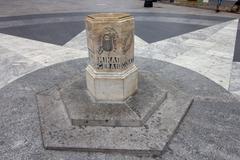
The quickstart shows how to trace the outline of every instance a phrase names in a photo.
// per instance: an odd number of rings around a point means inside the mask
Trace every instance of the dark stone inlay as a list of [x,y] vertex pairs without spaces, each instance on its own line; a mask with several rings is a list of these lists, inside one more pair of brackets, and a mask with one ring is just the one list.
[[236,38],[235,47],[233,61],[236,62],[240,62],[240,20],[238,23],[237,35]]
[[[75,13],[63,13],[45,14],[29,15],[6,17],[0,17],[0,21],[12,21],[19,20],[21,23],[21,20],[32,20],[34,22],[38,18],[62,18],[63,21],[65,17],[66,18],[70,18],[67,22],[50,23],[44,24],[28,25],[16,27],[12,26],[13,27],[4,28],[0,29],[0,33],[3,33],[22,37],[40,41],[59,45],[63,45],[84,29],[84,17],[93,13],[83,12],[77,12]],[[175,36],[194,31],[206,27],[206,26],[187,24],[176,23],[160,22],[136,21],[136,34],[140,37],[146,41],[150,43],[154,42]],[[146,20],[148,16],[155,17],[168,17],[185,18],[190,20],[205,20],[214,21],[224,22],[233,19],[228,17],[210,16],[197,15],[187,14],[160,13],[129,13],[135,16],[145,16]],[[72,16],[78,16],[82,18],[77,22],[73,22],[74,20],[70,21]],[[22,22],[24,25],[24,21]]]
[[135,22],[136,24],[135,31],[136,35],[143,39],[149,43],[151,43],[165,39],[175,36],[194,31],[200,29],[207,27],[206,26],[187,24],[178,23],[162,22],[143,22],[137,21]]
[[[85,25],[83,21],[77,22],[70,22],[50,23],[42,24],[30,25],[15,27],[4,28],[0,29],[0,33],[3,33],[12,35],[31,39],[40,41],[59,45],[63,45],[66,43],[79,33],[85,29]],[[137,35],[146,41],[150,43],[176,36],[186,33],[194,31],[206,27],[206,26],[187,24],[176,23],[164,22],[144,22],[136,21],[136,26],[135,31],[136,35]]]
[[12,35],[40,41],[59,45],[63,45],[72,39],[72,38],[85,29],[85,26],[83,22],[63,22],[59,23],[50,23],[44,24],[30,25],[15,27],[4,28],[0,29],[0,33],[3,33]]
[[[192,19],[199,19],[206,20],[223,21],[221,22],[226,21],[234,19],[234,18],[229,17],[211,16],[198,15],[188,14],[183,14],[165,13],[138,13],[130,12],[131,15],[138,16],[153,16],[170,17],[174,17]],[[46,14],[42,14],[26,15],[16,16],[0,17],[0,21],[5,21],[22,20],[31,19],[42,18],[59,17],[63,17],[80,16],[87,16],[87,15],[96,13],[98,12],[73,12],[71,13],[58,13]]]

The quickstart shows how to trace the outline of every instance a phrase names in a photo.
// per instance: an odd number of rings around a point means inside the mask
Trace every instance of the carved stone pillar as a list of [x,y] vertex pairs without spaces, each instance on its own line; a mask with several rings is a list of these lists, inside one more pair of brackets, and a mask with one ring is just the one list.
[[110,102],[119,101],[123,101],[136,92],[138,85],[138,75],[137,68],[134,64],[134,18],[128,14],[118,13],[102,13],[100,14],[95,14],[87,16],[86,21],[87,38],[87,42],[89,54],[89,64],[86,69],[86,75],[87,87],[90,94],[94,97],[96,101]]

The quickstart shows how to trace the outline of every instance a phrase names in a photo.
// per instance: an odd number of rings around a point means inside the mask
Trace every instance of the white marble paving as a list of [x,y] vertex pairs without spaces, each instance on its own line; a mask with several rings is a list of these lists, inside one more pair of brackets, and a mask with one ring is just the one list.
[[185,41],[181,44],[185,46],[190,46],[196,48],[201,48],[208,49],[214,46],[215,43],[214,42],[210,42],[202,40],[190,39],[189,39]]
[[87,57],[87,52],[85,51],[64,47],[51,44],[32,40],[18,37],[9,35],[0,34],[0,37],[1,41],[0,46],[5,48],[11,51],[27,58],[33,61],[37,62],[46,66],[65,61],[75,58],[78,58]]
[[83,50],[87,51],[88,50],[87,47],[86,31],[86,30],[83,31],[70,40],[70,41],[63,45],[65,46],[71,48]]
[[172,63],[179,65],[197,72],[205,76],[214,81],[226,89],[228,89],[230,76],[231,66],[232,62],[231,59],[217,56],[216,55],[212,55],[206,54],[206,50],[202,49],[198,49],[198,51],[195,47],[194,49],[187,52],[173,60]]
[[[232,62],[234,51],[238,20],[232,20],[232,21],[213,26],[182,35],[165,40],[157,42],[150,44],[152,52],[151,57],[157,59],[169,62],[189,69],[197,72],[205,76],[214,81],[226,89],[230,88],[229,87],[229,82]],[[173,44],[170,43],[175,43],[175,47]]]
[[87,57],[87,52],[85,51],[64,47],[46,43],[13,36],[8,35],[4,34],[0,34],[1,43],[0,44],[0,88],[4,87],[4,86],[18,78],[36,70],[47,66],[65,61],[74,59]]
[[151,55],[150,57],[154,59],[157,59],[169,62],[171,63],[173,59],[174,59],[179,56],[188,51],[191,50],[192,46],[183,45],[179,45],[182,43],[175,43],[167,41],[161,41],[154,43],[150,44],[150,47],[149,47]]
[[[195,50],[189,51],[180,56],[173,60],[173,63],[190,69],[200,73],[219,84],[226,89],[229,89],[231,67],[234,51],[235,42],[237,30],[238,20],[233,20],[224,27],[213,34],[208,36],[205,40],[202,40],[202,42],[191,39],[190,44],[194,44],[193,46]],[[189,39],[182,44],[189,45]],[[200,50],[196,51],[197,47]],[[188,61],[187,65],[184,64]]]
[[[181,35],[180,36],[181,38],[186,40],[189,39],[203,40],[207,40],[205,39],[209,38],[209,36],[214,34],[230,23],[232,22],[224,22],[226,23],[222,23],[215,25],[205,28],[201,29],[188,33]],[[172,39],[175,39],[176,37],[172,37]],[[178,37],[179,37],[178,35],[177,38]]]
[[1,47],[0,48],[0,88],[13,81],[18,78],[19,78],[19,75],[24,75],[31,72],[33,70],[35,70],[42,67],[42,65],[36,62],[32,61],[27,58],[13,52],[5,48]]
[[220,57],[227,58],[231,60],[232,60],[233,56],[232,53],[234,52],[225,52],[219,51],[212,49],[211,49],[207,51],[206,54]]

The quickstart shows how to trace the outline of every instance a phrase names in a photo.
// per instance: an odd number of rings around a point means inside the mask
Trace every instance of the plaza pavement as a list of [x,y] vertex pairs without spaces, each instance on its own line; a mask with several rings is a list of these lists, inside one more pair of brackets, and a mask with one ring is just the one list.
[[[137,0],[132,0],[127,3],[117,0],[86,0],[78,1],[74,0],[52,1],[40,0],[36,1],[26,0],[18,0],[8,1],[0,0],[0,88],[4,89],[20,78],[40,69],[54,64],[87,57],[86,35],[84,28],[84,17],[91,13],[111,11],[118,12],[128,12],[134,15],[136,20],[135,45],[135,56],[164,61],[189,69],[202,75],[234,94],[236,97],[240,96],[240,34],[239,15],[227,13],[221,13],[217,14],[213,11],[205,10],[161,4],[157,7],[149,9],[143,7],[143,1]],[[208,148],[201,146],[200,153],[193,154],[194,150],[187,152],[188,148],[194,145],[204,145],[199,137],[198,142],[193,144],[187,144],[188,141],[179,135],[174,141],[170,148],[175,150],[175,155],[185,157],[199,155],[203,157],[205,153],[214,155],[223,159],[238,159],[238,151],[228,154],[228,146],[223,149],[219,148],[214,144],[210,145],[211,142],[206,142],[209,148],[213,148],[214,153],[208,153]],[[225,126],[230,127],[230,130],[219,128],[213,125],[207,125],[205,129],[213,128],[217,131],[216,135],[228,131],[234,130],[234,134],[228,136],[230,142],[237,142],[239,137],[235,135],[238,131],[238,127],[231,128],[232,120],[229,126],[220,121],[214,123]],[[196,132],[195,124],[204,127],[203,123],[198,124],[199,119],[194,119],[194,107],[190,112],[191,116],[188,116],[182,128],[192,132]],[[215,116],[221,120],[222,112],[209,111],[212,104],[207,108],[209,104],[206,102],[203,104],[199,104],[200,111],[209,118],[209,122],[212,122],[210,118]],[[237,110],[239,103],[230,103],[226,102],[219,104],[216,100],[216,105],[220,110],[229,105],[232,118],[239,115],[233,115]],[[175,142],[182,139],[186,142],[184,150]],[[13,146],[17,148],[25,143],[24,141],[17,141]],[[104,155],[98,155],[96,159]],[[192,136],[187,137],[192,140]],[[211,136],[213,133],[207,134]]]
[[[165,61],[182,66],[202,74],[236,95],[240,94],[239,66],[240,56],[239,48],[240,44],[238,15],[226,13],[217,14],[211,11],[191,8],[173,6],[162,4],[162,8],[147,9],[142,7],[142,1],[133,0],[127,5],[122,2],[112,0],[110,1],[84,1],[78,2],[74,1],[50,2],[30,2],[22,0],[21,5],[18,0],[9,2],[1,1],[0,20],[0,34],[1,41],[0,45],[1,51],[1,65],[2,71],[0,85],[2,87],[16,79],[24,75],[41,67],[68,60],[87,56],[86,37],[84,29],[84,17],[92,12],[111,10],[113,6],[118,11],[129,12],[135,16],[136,24],[135,49],[136,56],[146,57]],[[16,5],[15,11],[6,9]]]

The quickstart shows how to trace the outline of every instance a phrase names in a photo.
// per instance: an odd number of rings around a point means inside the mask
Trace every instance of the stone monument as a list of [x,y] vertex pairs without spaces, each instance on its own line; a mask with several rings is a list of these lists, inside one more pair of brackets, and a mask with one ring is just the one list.
[[120,13],[104,13],[100,14],[95,14],[87,16],[86,20],[87,42],[89,54],[89,64],[86,69],[86,77],[87,87],[90,94],[94,97],[96,101],[110,102],[114,102],[123,101],[135,93],[138,87],[138,75],[137,68],[134,64],[134,18],[128,14]]
[[[59,74],[54,79],[60,78],[55,85],[51,85],[42,90],[37,93],[37,100],[41,125],[41,129],[43,144],[46,149],[95,152],[112,152],[142,154],[153,154],[160,155],[165,148],[188,109],[192,102],[192,97],[179,90],[167,79],[157,73],[162,68],[160,64],[151,60],[142,60],[138,58],[136,62],[134,62],[134,21],[133,17],[127,14],[119,13],[102,13],[86,16],[87,41],[89,52],[89,60],[87,64],[87,59],[78,60],[77,64],[66,68],[67,72]],[[139,69],[134,65],[134,63],[138,63]],[[53,83],[56,81],[49,81]]]

